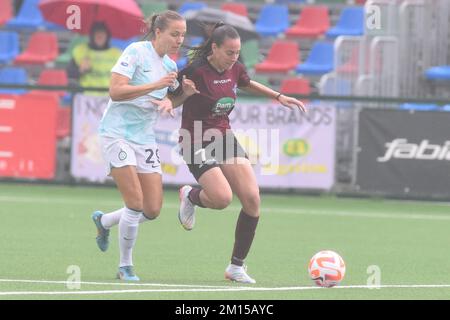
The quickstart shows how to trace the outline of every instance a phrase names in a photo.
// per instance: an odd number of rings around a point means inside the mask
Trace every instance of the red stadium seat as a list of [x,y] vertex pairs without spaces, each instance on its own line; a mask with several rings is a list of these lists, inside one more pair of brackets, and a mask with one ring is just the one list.
[[225,11],[227,11],[240,15],[247,17],[248,17],[248,13],[246,5],[242,3],[236,3],[230,2],[232,3],[224,3],[221,5],[221,9]]
[[57,37],[55,33],[51,32],[35,32],[30,38],[27,46],[25,50],[20,55],[16,57],[15,62],[19,64],[42,64],[53,61],[59,54],[58,43]]
[[[366,52],[361,63],[360,50],[357,48],[353,48],[350,53],[348,60],[343,64],[339,66],[336,70],[338,73],[351,75],[352,74],[356,74],[362,72],[368,74],[375,72],[377,74],[381,72],[382,67],[382,63],[381,56],[376,57],[376,59],[374,63],[373,70],[370,70],[369,52],[367,51],[370,49],[366,49]],[[360,71],[361,67],[364,70]]]
[[0,1],[0,26],[4,24],[13,17],[13,12],[12,1],[10,0],[4,0]]
[[302,9],[298,19],[295,25],[290,28],[286,31],[286,35],[290,37],[312,38],[316,38],[322,35],[329,29],[330,25],[330,21],[328,7],[319,5],[317,6],[306,6]]
[[[38,85],[49,86],[68,86],[69,80],[68,82],[68,77],[65,69],[47,69],[42,71],[37,82]],[[53,91],[51,92],[56,93],[61,97],[65,95],[65,91]]]
[[291,94],[308,95],[311,93],[311,89],[309,80],[304,78],[289,78],[283,80],[280,87],[280,92],[284,94]]
[[300,53],[298,45],[296,42],[282,41],[275,41],[270,49],[269,53],[264,61],[260,63],[255,65],[256,72],[276,73],[283,72],[287,72],[295,69],[300,62]]

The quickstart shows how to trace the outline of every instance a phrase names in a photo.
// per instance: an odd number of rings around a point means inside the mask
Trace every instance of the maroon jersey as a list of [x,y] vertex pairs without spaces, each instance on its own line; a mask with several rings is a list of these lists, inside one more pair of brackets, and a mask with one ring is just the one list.
[[212,128],[219,129],[224,135],[227,129],[230,129],[229,116],[234,107],[236,98],[236,89],[239,87],[244,87],[249,85],[250,79],[243,64],[239,62],[235,63],[232,68],[220,74],[209,62],[206,58],[195,61],[183,70],[179,72],[179,78],[180,84],[184,74],[195,83],[197,89],[200,93],[190,97],[183,103],[182,122],[182,128],[189,130],[193,140],[198,140],[198,136],[194,138],[194,121],[202,121],[202,136],[205,131]]

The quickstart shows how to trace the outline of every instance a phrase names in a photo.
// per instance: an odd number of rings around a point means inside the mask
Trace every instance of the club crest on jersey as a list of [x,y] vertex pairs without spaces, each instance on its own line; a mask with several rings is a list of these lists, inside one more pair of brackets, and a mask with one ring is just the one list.
[[124,161],[127,157],[127,153],[123,150],[121,150],[118,155],[119,160]]
[[235,104],[235,100],[233,98],[229,97],[224,97],[217,101],[213,108],[212,107],[212,112],[214,116],[219,116],[227,114],[233,109]]

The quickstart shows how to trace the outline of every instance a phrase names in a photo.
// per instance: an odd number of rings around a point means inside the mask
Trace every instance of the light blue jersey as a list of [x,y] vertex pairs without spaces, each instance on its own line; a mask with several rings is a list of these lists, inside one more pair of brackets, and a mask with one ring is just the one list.
[[[153,127],[157,120],[159,115],[156,105],[149,100],[156,99],[161,100],[167,95],[168,87],[162,89],[153,91],[146,95],[131,100],[123,101],[114,101],[110,100],[101,121],[99,129],[100,135],[108,137],[125,139],[138,144],[150,144],[155,143],[155,136]],[[177,71],[176,63],[167,56],[161,57],[155,51],[150,41],[142,41],[133,43],[127,47],[111,71],[129,77],[129,85],[141,85],[155,82],[159,80],[170,72]]]

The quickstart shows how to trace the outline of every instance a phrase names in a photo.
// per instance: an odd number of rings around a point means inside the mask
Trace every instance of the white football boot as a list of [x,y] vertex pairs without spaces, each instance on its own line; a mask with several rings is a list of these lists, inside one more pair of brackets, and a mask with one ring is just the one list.
[[192,230],[195,224],[195,206],[188,197],[189,193],[193,188],[187,184],[179,189],[180,207],[178,214],[178,217],[181,224],[187,231]]
[[229,264],[225,271],[225,278],[232,281],[243,283],[255,284],[257,282],[247,274],[247,266],[239,266],[231,264]]

